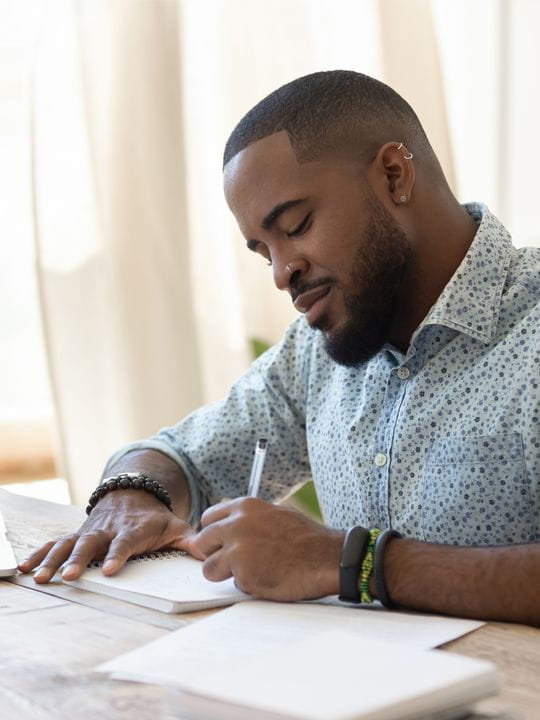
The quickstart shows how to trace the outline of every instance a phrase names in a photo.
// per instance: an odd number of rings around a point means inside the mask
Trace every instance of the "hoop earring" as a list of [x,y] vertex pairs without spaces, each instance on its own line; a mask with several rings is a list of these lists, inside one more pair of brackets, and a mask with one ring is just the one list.
[[[408,154],[403,156],[405,160],[406,159],[409,160],[413,158],[413,153],[409,152]],[[402,142],[400,142],[399,147],[398,145],[397,150],[399,150],[403,148],[404,147]]]

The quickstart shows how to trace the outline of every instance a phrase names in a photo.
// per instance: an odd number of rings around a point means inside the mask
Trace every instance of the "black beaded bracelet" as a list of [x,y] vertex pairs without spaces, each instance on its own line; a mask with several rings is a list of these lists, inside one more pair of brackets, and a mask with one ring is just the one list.
[[387,589],[384,577],[384,555],[388,541],[393,538],[397,539],[402,538],[401,534],[393,530],[388,529],[382,532],[378,537],[375,544],[374,557],[374,578],[377,597],[384,607],[391,609],[395,608],[396,606],[391,599]]
[[109,492],[119,489],[132,489],[143,490],[152,494],[163,503],[172,511],[172,503],[169,494],[163,485],[142,473],[120,473],[120,474],[103,479],[90,496],[86,510],[88,516],[92,510],[101,498]]

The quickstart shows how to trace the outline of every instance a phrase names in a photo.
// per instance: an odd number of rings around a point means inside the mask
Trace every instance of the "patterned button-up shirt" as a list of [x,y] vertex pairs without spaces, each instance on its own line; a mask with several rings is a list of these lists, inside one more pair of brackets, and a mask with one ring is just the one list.
[[260,357],[232,388],[225,400],[199,409],[173,427],[162,429],[154,438],[122,448],[113,460],[131,448],[155,448],[175,459],[185,470],[191,487],[193,522],[208,504],[246,493],[255,442],[258,437],[268,437],[269,447],[260,496],[275,502],[312,476],[326,524],[340,529],[359,524],[370,527],[389,527],[421,540],[460,544],[504,544],[540,540],[540,248],[514,249],[508,232],[484,205],[472,204],[465,207],[480,224],[467,255],[412,338],[406,355],[388,344],[369,361],[355,368],[340,367],[325,354],[323,336],[310,328],[302,316],[290,326],[281,343]]

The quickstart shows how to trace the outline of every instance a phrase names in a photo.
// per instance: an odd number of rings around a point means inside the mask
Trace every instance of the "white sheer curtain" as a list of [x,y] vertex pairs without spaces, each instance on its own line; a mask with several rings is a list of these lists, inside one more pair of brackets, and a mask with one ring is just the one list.
[[444,0],[432,0],[432,5],[446,97],[451,138],[456,151],[456,182],[461,200],[483,199],[511,231],[516,245],[540,245],[540,209],[531,153],[535,145],[540,111],[540,85],[537,77],[540,64],[540,47],[535,31],[540,22],[540,3],[535,0],[454,0],[450,4]]
[[39,272],[43,317],[58,423],[63,471],[69,480],[74,500],[82,503],[96,481],[107,455],[122,442],[151,432],[197,405],[203,398],[192,303],[189,243],[186,230],[185,177],[178,54],[178,16],[175,2],[103,2],[50,2],[37,59],[33,99],[33,164],[36,236],[39,250]]
[[237,120],[262,96],[294,77],[320,69],[351,68],[389,81],[416,107],[452,181],[454,174],[430,3],[425,0],[318,0],[187,0],[178,3],[171,0],[61,0],[47,4],[47,20],[37,58],[33,95],[33,167],[36,232],[43,317],[58,419],[60,452],[75,502],[83,502],[95,484],[107,455],[122,443],[151,433],[203,402],[219,398],[250,360],[249,337],[275,342],[293,315],[289,301],[274,290],[268,268],[248,253],[223,200],[221,185],[221,154],[226,137]]

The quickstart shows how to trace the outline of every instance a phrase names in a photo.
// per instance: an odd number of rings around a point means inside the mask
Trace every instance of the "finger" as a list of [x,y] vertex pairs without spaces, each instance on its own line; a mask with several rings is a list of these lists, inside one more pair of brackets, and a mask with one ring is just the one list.
[[55,543],[41,562],[33,577],[34,581],[39,584],[48,582],[53,576],[58,569],[66,560],[70,555],[73,548],[78,538],[78,535],[73,535],[56,542]]
[[107,575],[116,574],[131,556],[146,552],[160,550],[166,548],[175,548],[184,550],[184,537],[195,534],[195,532],[188,523],[175,517],[170,512],[171,518],[150,529],[138,527],[136,530],[119,533],[111,543],[103,563],[103,572]]
[[217,521],[229,516],[234,506],[238,502],[238,498],[234,500],[229,500],[221,502],[219,504],[212,506],[205,511],[201,517],[201,525],[203,528]]
[[153,549],[174,548],[184,550],[183,544],[185,540],[197,534],[197,532],[185,521],[173,516],[168,521],[164,531],[163,531],[158,545],[154,546]]
[[[159,550],[172,548],[186,551],[192,554],[189,545],[192,538],[196,537],[197,533],[186,521],[176,518],[171,514],[171,519],[169,519],[164,530],[162,532],[160,537],[155,542],[149,543],[136,551],[138,552]],[[198,559],[205,559],[201,557]]]
[[25,573],[30,571],[40,564],[43,559],[48,553],[52,547],[57,543],[54,540],[47,543],[31,553],[25,560],[18,564],[18,568],[20,571]]
[[142,545],[133,533],[119,533],[111,543],[102,567],[103,574],[108,575],[112,575],[119,571],[131,556],[137,554],[154,549],[150,546]]
[[103,564],[102,570],[105,575],[112,575],[119,571],[129,558],[134,555],[166,548],[174,548],[186,550],[185,546],[190,537],[197,534],[186,521],[177,518],[170,513],[170,519],[149,531],[141,531],[140,527],[136,530],[118,534],[111,543]]
[[73,580],[78,578],[86,568],[89,562],[104,555],[111,541],[111,535],[101,531],[95,531],[82,534],[78,539],[62,571],[62,578],[66,580]]
[[223,550],[219,550],[206,559],[202,568],[204,576],[210,581],[217,582],[225,580],[233,576],[232,571],[228,562],[227,555]]
[[195,542],[198,536],[197,532],[191,528],[188,529],[180,539],[171,544],[170,546],[186,552],[197,559],[202,560],[206,559],[206,555],[200,550],[196,542]]
[[196,556],[208,557],[224,546],[224,529],[222,523],[214,523],[202,530],[189,540],[189,546],[191,554],[194,554],[192,550],[196,552]]

